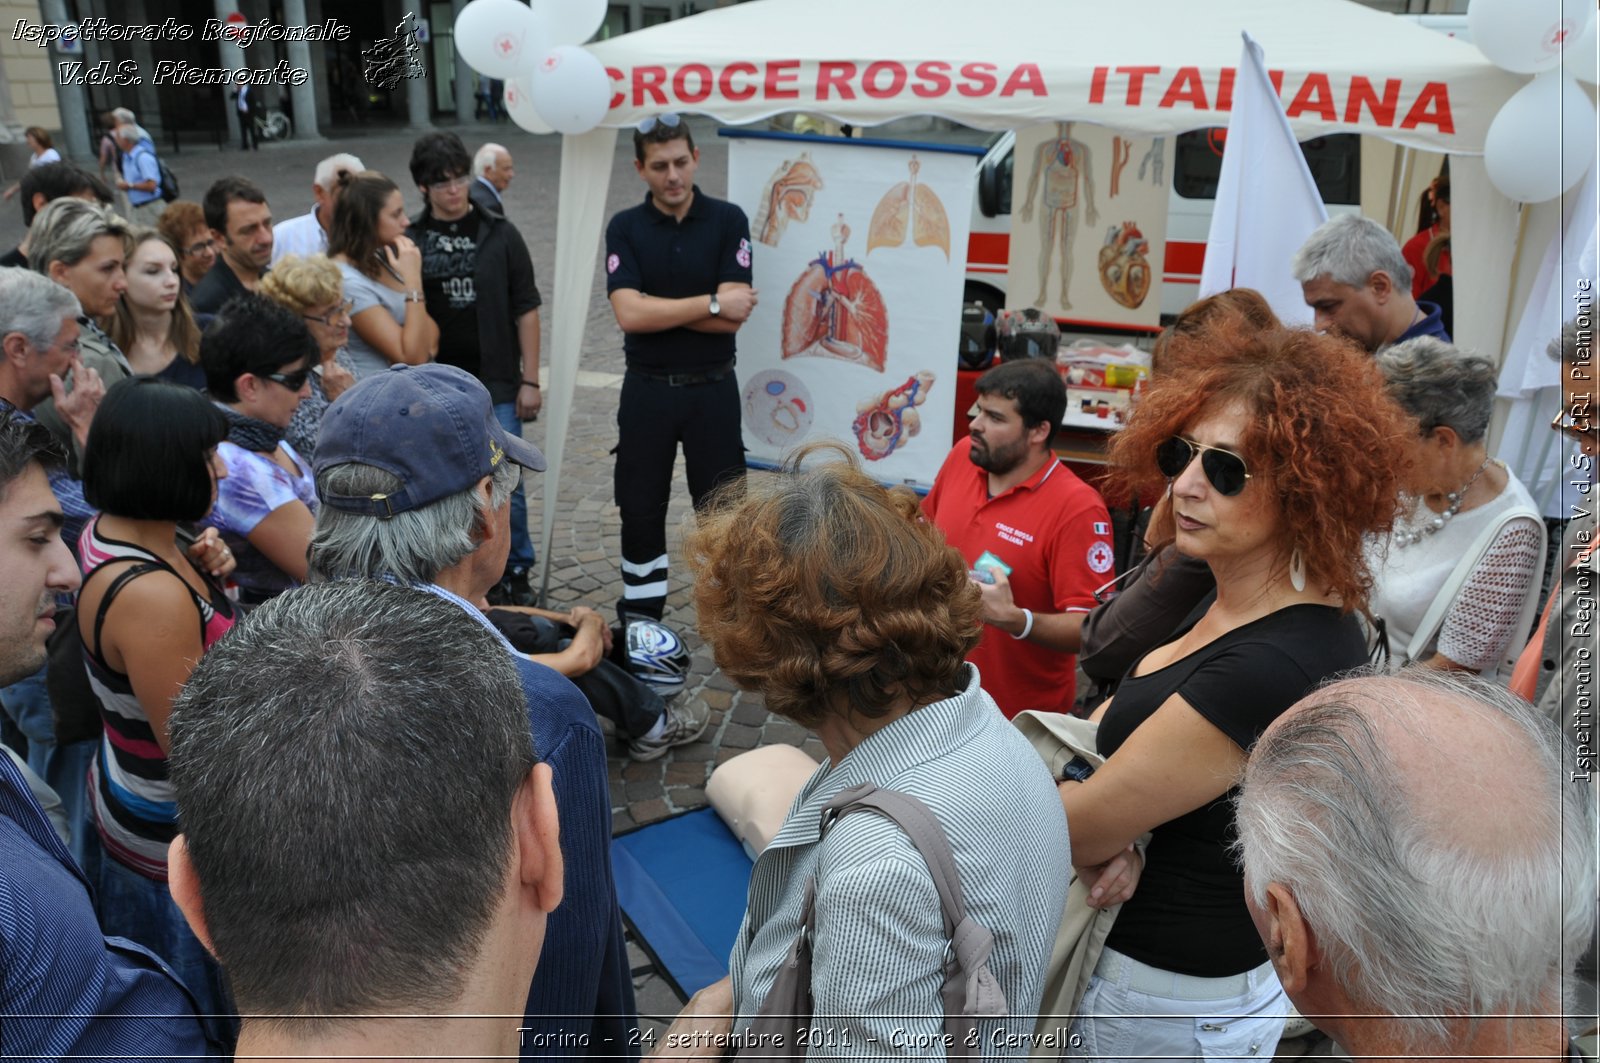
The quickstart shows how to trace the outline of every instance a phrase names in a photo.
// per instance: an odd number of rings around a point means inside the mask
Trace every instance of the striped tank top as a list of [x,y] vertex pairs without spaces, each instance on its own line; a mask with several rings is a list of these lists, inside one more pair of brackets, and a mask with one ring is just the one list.
[[[167,876],[167,848],[176,833],[176,808],[166,757],[127,676],[110,668],[100,656],[93,624],[82,639],[89,681],[99,703],[104,729],[89,778],[89,795],[97,829],[107,855],[149,878],[164,882]],[[134,560],[155,566],[181,579],[168,564],[140,546],[100,535],[98,518],[86,526],[79,540],[79,556],[86,586],[98,568],[113,562]],[[208,648],[234,624],[234,609],[219,587],[201,573],[212,592],[208,601],[190,588],[203,646]],[[108,585],[122,572],[134,567],[120,565],[98,578]],[[101,607],[101,621],[107,608],[103,596]]]

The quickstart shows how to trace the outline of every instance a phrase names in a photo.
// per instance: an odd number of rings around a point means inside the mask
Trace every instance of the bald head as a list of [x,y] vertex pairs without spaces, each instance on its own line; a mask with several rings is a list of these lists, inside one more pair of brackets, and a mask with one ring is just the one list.
[[1251,752],[1238,801],[1238,827],[1249,898],[1274,958],[1280,957],[1283,909],[1304,922],[1336,991],[1361,1011],[1390,1016],[1422,1015],[1403,1021],[1415,1046],[1444,1043],[1454,1016],[1539,1012],[1559,1005],[1561,982],[1587,944],[1595,920],[1593,815],[1587,788],[1572,781],[1562,733],[1525,702],[1483,681],[1424,669],[1345,680],[1310,694],[1271,725]]
[[489,143],[482,146],[474,155],[473,166],[474,174],[487,180],[502,195],[515,176],[514,165],[508,150],[501,145]]

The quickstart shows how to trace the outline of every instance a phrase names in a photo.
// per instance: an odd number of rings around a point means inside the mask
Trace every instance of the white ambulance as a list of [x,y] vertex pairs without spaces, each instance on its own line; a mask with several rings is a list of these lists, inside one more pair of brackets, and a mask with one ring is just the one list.
[[[1226,127],[1213,127],[1164,138],[1163,161],[1171,176],[1165,258],[1161,274],[1161,312],[1164,318],[1175,315],[1196,299],[1219,174]],[[964,300],[977,301],[994,311],[1004,306],[1009,258],[1015,134],[1008,130],[994,139],[979,164],[978,189],[972,212]],[[1330,215],[1359,212],[1361,201],[1361,151],[1366,138],[1353,134],[1333,134],[1300,144]]]
[[[1165,138],[1162,159],[1171,175],[1165,257],[1161,272],[1161,315],[1170,319],[1197,298],[1227,128],[1212,127]],[[1005,305],[1010,244],[1015,134],[1008,130],[991,141],[979,164],[977,191],[972,211],[964,298],[967,303],[978,301],[994,312]],[[1329,215],[1361,212],[1364,197],[1373,216],[1372,203],[1388,201],[1396,174],[1398,149],[1388,141],[1354,134],[1333,134],[1300,143]],[[1465,15],[1397,15],[1449,36],[1470,40]],[[1402,241],[1415,230],[1415,203],[1403,202],[1392,223],[1403,232]],[[1435,157],[1415,160],[1414,166],[1433,171],[1412,175],[1400,170],[1407,190],[1419,180],[1424,184],[1439,168]],[[1074,331],[1069,320],[1063,328]]]

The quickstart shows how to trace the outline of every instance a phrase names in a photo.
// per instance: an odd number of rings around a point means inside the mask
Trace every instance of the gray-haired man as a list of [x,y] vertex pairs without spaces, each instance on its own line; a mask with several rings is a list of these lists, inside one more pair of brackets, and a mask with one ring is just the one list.
[[1522,700],[1480,679],[1419,669],[1395,675],[1348,679],[1311,694],[1272,723],[1249,755],[1236,817],[1248,905],[1284,988],[1300,1013],[1313,1020],[1354,1058],[1443,1057],[1564,1058],[1563,983],[1589,941],[1596,920],[1594,798],[1588,785],[1572,779],[1573,758],[1558,728]]
[[492,633],[437,595],[380,582],[343,581],[295,589],[254,611],[200,661],[170,715],[172,777],[182,814],[182,833],[171,847],[170,876],[174,900],[226,970],[243,1019],[237,1052],[242,1057],[430,1056],[444,1054],[503,1058],[517,1051],[519,1014],[543,944],[549,914],[562,899],[562,857],[550,766],[536,761],[517,673]]
[[524,1046],[540,1055],[570,1055],[577,1043],[602,1056],[628,1052],[627,1035],[636,1009],[623,941],[610,857],[610,804],[604,741],[590,706],[568,679],[517,654],[478,607],[502,573],[510,540],[510,497],[524,468],[542,471],[546,462],[534,445],[504,430],[496,420],[488,391],[472,375],[452,366],[434,365],[398,366],[360,381],[331,404],[324,417],[314,467],[321,504],[310,546],[312,579],[387,579],[435,594],[481,624],[519,671],[534,746],[553,770],[566,868],[565,902],[549,921],[546,959],[531,982],[524,1025],[532,1030]]
[[1381,347],[1418,336],[1433,336],[1450,343],[1438,305],[1414,300],[1411,293],[1412,271],[1392,233],[1376,222],[1352,213],[1333,218],[1315,230],[1293,257],[1291,269],[1301,285],[1305,302],[1313,309],[1316,329],[1338,333],[1374,353]]
[[334,209],[340,194],[345,176],[357,174],[366,169],[360,159],[351,154],[341,153],[322,159],[316,167],[312,189],[314,200],[312,208],[308,213],[287,219],[274,225],[271,261],[274,265],[287,254],[306,256],[326,253]]

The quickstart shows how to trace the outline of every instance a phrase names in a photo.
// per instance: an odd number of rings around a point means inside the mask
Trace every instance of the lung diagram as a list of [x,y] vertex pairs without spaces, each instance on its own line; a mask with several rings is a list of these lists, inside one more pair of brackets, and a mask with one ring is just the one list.
[[948,260],[950,253],[950,226],[945,208],[936,193],[918,180],[920,164],[915,155],[908,162],[909,180],[895,185],[884,195],[875,208],[869,224],[867,243],[867,253],[880,246],[896,247],[905,244],[908,233],[915,246],[932,246],[942,248]]
[[820,253],[792,285],[784,306],[781,355],[786,359],[801,356],[829,357],[860,364],[883,373],[887,357],[889,326],[886,308],[882,294],[860,264],[846,255],[845,247],[851,232],[841,213],[831,229],[834,240],[834,250]]

